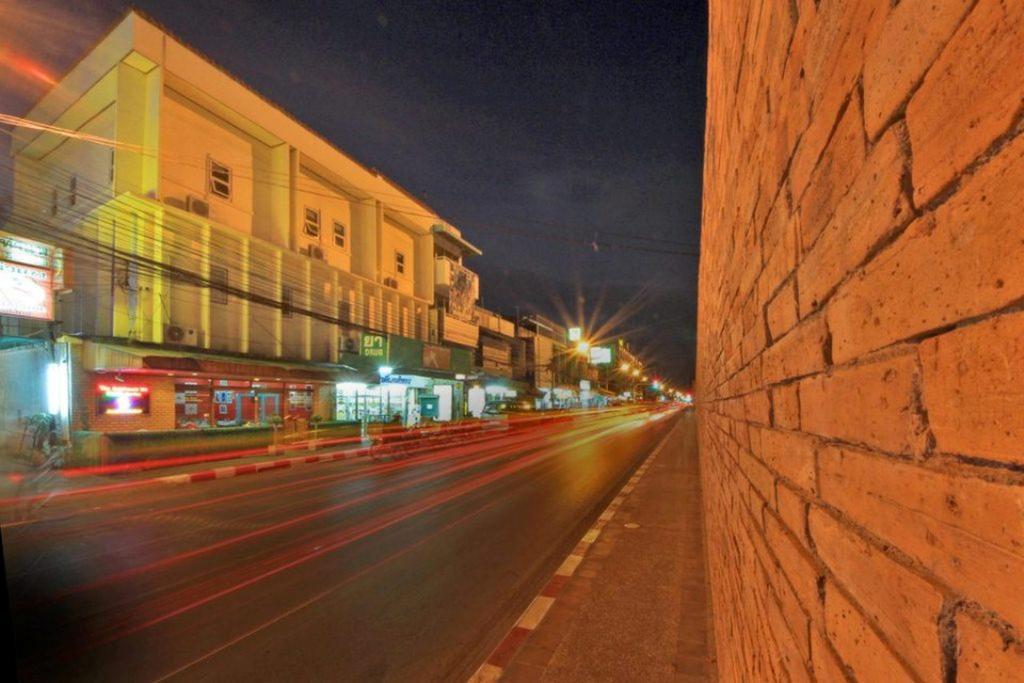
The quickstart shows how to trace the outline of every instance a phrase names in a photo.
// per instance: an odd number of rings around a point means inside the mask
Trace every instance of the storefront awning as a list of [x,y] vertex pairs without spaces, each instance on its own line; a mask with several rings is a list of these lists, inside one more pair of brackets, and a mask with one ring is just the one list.
[[155,347],[86,342],[84,353],[84,369],[95,371],[115,371],[148,370],[245,378],[259,377],[267,379],[330,382],[336,382],[351,379],[352,373],[344,369],[322,364],[262,360],[219,355],[196,351],[172,350]]

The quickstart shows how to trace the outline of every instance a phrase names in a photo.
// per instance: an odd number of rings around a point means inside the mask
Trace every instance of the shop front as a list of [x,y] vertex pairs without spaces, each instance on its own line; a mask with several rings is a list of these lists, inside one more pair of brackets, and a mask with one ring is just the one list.
[[201,428],[239,426],[270,423],[275,417],[283,420],[308,420],[313,416],[314,394],[314,383],[291,383],[280,381],[256,381],[221,378],[201,379],[180,379],[175,385],[175,419],[177,428]]
[[308,424],[315,414],[328,419],[333,411],[333,393],[340,371],[294,363],[276,363],[201,354],[185,356],[162,349],[138,346],[83,342],[78,344],[78,358],[75,369],[77,397],[74,412],[75,428],[101,432],[154,431]]
[[360,379],[341,382],[335,386],[335,419],[354,420],[376,423],[398,423],[408,426],[430,422],[445,422],[462,418],[466,413],[465,388],[467,373],[471,371],[472,353],[467,350],[445,347],[395,335],[386,336],[363,333],[358,353],[342,353],[342,362],[360,373]]
[[399,423],[408,426],[434,421],[447,422],[461,416],[462,381],[418,375],[393,374],[380,378],[379,383],[345,382],[336,385],[336,419],[365,421],[375,423]]

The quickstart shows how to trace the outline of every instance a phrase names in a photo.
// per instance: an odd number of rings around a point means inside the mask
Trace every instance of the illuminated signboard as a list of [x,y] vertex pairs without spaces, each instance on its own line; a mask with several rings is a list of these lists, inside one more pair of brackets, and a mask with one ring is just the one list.
[[129,415],[148,414],[150,410],[150,388],[146,386],[138,386],[117,384],[109,385],[97,385],[97,407],[99,415]]
[[47,247],[32,242],[28,242],[4,235],[0,235],[0,248],[1,258],[22,264],[41,267],[46,267],[50,265],[49,251]]
[[573,327],[568,329],[568,340],[573,342],[581,340],[581,328],[577,327]]
[[0,261],[0,314],[53,321],[52,275],[49,269],[19,264],[7,261]]
[[590,380],[579,380],[579,384],[581,391],[590,391],[591,387],[591,383]]
[[591,347],[589,351],[590,359],[590,363],[595,365],[608,364],[612,363],[612,349],[609,347]]
[[361,334],[361,355],[366,357],[386,359],[388,347],[387,339],[384,335],[368,334]]

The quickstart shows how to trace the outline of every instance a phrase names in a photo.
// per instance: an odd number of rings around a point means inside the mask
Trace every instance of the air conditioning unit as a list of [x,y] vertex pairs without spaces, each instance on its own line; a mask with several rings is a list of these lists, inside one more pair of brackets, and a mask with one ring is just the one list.
[[342,328],[341,332],[340,347],[340,352],[358,355],[360,351],[360,334],[358,330]]
[[209,203],[200,198],[190,194],[187,198],[187,210],[198,215],[205,217],[209,217],[210,211]]
[[300,254],[314,259],[325,260],[325,255],[323,249],[317,245],[307,245],[299,248]]
[[388,278],[384,278],[383,283],[386,286],[394,289],[398,289],[398,282],[396,278],[390,277],[386,277]]
[[195,329],[187,329],[177,325],[172,324],[165,327],[164,336],[169,343],[195,345],[198,341]]
[[187,199],[183,199],[175,197],[165,197],[164,202],[169,206],[182,210],[188,210],[188,204]]

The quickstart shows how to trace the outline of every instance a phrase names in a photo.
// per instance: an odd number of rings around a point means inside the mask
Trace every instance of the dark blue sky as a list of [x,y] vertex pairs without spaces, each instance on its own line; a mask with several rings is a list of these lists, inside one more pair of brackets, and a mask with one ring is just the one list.
[[[559,318],[561,308],[574,317],[580,295],[587,316],[600,304],[599,319],[628,306],[632,317],[621,325],[665,375],[686,383],[693,369],[697,258],[686,254],[698,245],[705,89],[706,11],[704,0],[665,2],[498,3],[345,1],[341,2],[139,2],[134,4],[177,35],[368,166],[377,168],[420,197],[482,247],[486,255],[468,264],[481,273],[484,305],[508,312],[535,308]],[[0,28],[0,37],[61,74],[125,11],[121,1],[5,0],[8,29]],[[23,113],[37,93],[24,84],[6,88],[0,78],[0,112]],[[644,247],[645,251],[585,246],[596,237],[597,242]]]

